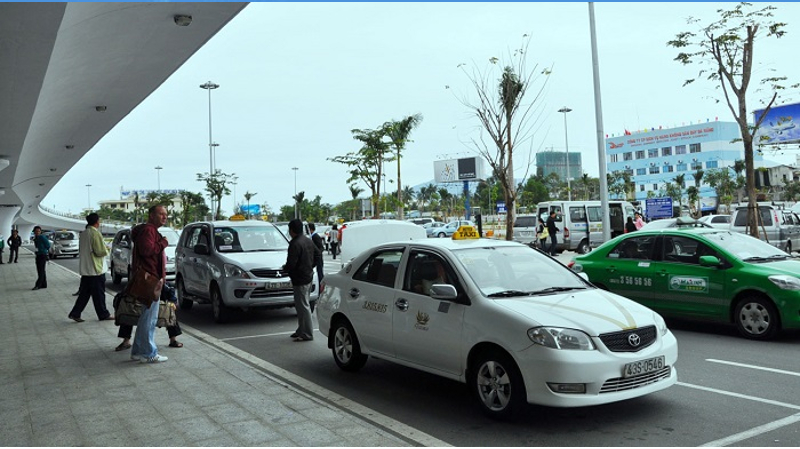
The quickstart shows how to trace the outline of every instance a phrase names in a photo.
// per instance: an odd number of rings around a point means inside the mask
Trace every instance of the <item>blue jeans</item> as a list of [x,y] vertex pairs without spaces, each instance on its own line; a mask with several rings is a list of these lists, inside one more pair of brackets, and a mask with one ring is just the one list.
[[154,333],[158,316],[159,306],[159,301],[154,301],[149,308],[143,310],[136,327],[131,353],[132,356],[137,355],[146,358],[150,358],[155,357],[158,353],[154,338]]

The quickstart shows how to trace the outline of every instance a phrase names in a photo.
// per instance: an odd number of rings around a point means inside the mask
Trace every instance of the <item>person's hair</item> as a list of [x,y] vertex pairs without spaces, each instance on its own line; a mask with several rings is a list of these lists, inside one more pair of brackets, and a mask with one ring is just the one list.
[[88,225],[93,226],[98,222],[100,217],[97,213],[91,213],[85,217]]
[[313,232],[316,230],[315,224],[313,222],[309,222],[308,225],[308,229]]
[[332,230],[338,230],[338,226],[337,224],[333,224],[332,226]]
[[630,222],[631,222],[633,221],[633,217],[629,217],[631,216],[627,217],[627,221]]
[[12,229],[12,234],[16,232],[18,233],[18,230],[16,229]]
[[544,223],[544,221],[540,216],[538,219],[538,222],[543,223]]
[[163,206],[159,204],[151,206],[148,210],[148,216],[152,216],[154,214],[158,207],[163,207]]
[[38,228],[41,232],[41,227],[37,225],[37,227],[36,225],[33,229],[35,232]]
[[301,220],[299,219],[292,219],[288,224],[289,230],[296,234],[302,234],[303,232],[303,224]]

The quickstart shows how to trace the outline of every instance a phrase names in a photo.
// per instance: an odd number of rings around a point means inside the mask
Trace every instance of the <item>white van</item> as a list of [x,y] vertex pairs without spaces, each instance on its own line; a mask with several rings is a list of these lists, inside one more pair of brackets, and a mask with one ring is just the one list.
[[[793,250],[800,251],[800,218],[790,210],[781,210],[768,203],[758,203],[759,217],[758,222],[760,239],[791,254]],[[739,206],[733,211],[730,230],[747,234],[749,230],[749,224],[747,220],[747,206]]]
[[[584,254],[604,243],[602,225],[601,202],[596,201],[553,201],[538,203],[537,208],[539,217],[546,221],[551,211],[556,213],[555,221],[559,229],[557,251],[569,250]],[[628,217],[634,217],[635,207],[628,201],[613,200],[608,202],[611,228],[611,237],[613,238],[625,232],[625,224]]]

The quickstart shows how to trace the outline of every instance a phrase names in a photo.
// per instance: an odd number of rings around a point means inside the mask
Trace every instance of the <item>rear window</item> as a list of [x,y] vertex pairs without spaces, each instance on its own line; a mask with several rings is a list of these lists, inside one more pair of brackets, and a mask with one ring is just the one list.
[[[760,222],[757,224],[760,226],[773,226],[774,224],[771,212],[771,208],[767,207],[759,207],[760,217]],[[734,226],[750,226],[747,222],[747,208],[738,208],[734,220]]]
[[514,224],[514,227],[533,227],[537,226],[537,217],[533,216],[527,216],[523,217],[517,217]]

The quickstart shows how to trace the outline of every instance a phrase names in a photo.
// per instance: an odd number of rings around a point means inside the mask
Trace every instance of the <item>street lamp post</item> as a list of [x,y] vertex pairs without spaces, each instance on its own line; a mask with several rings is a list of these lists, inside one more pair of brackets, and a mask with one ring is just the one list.
[[87,189],[87,209],[91,209],[91,203],[90,192],[90,188],[92,187],[91,183],[86,185]]
[[564,114],[565,138],[566,169],[566,173],[568,194],[568,200],[571,201],[571,186],[570,181],[569,158],[568,138],[567,127],[567,119],[566,113],[573,111],[569,108],[565,106],[557,111]]
[[210,145],[212,150],[211,167],[212,171],[215,173],[217,169],[216,168],[216,149],[220,144],[214,142]]
[[156,166],[155,169],[157,172],[157,182],[158,190],[159,194],[161,192],[160,183],[160,171],[164,168],[160,166]]
[[[209,103],[208,111],[209,127],[208,125],[209,133],[209,163],[210,165],[209,176],[214,176],[214,170],[213,146],[212,139],[212,120],[211,97],[211,91],[220,87],[219,85],[209,81],[199,86],[199,87],[208,91],[208,105]],[[210,194],[212,217],[215,213],[213,194]]]
[[291,167],[294,172],[294,196],[295,210],[294,219],[298,218],[298,214],[297,193],[297,173],[298,167]]
[[238,179],[238,176],[234,176],[232,179],[233,189],[233,198],[234,202],[233,209],[234,213],[236,213],[236,197],[237,199],[236,192],[236,187]]

